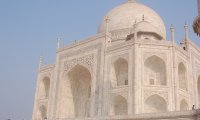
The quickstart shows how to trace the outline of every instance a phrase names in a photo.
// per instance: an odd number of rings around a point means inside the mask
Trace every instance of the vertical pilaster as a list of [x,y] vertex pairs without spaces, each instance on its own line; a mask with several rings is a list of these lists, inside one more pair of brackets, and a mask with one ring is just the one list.
[[102,41],[101,58],[101,72],[100,74],[101,78],[100,78],[102,82],[101,85],[101,89],[102,87],[101,92],[102,92],[101,95],[103,97],[99,97],[99,100],[102,102],[100,106],[99,105],[99,109],[101,109],[98,113],[99,116],[103,116],[104,117],[108,115],[109,115],[109,96],[110,98],[109,94],[110,86],[109,71],[111,59],[109,55],[106,55],[107,47],[112,43],[109,43],[109,41],[111,42],[111,34],[106,32],[104,41]]
[[[191,49],[188,49],[189,55],[188,62],[189,60],[189,65],[190,65],[192,66],[188,66],[188,71],[190,72],[186,73],[189,75],[187,78],[189,86],[189,90],[188,88],[190,95],[190,102],[189,106],[190,106],[194,105],[199,106],[198,103],[199,105],[198,100],[198,99],[197,95],[198,97],[197,90],[197,84],[198,84],[196,80],[198,79],[197,76],[195,69],[196,65],[193,56],[192,58],[192,54],[190,50]],[[191,80],[192,79],[194,80]]]
[[36,120],[37,118],[37,111],[39,110],[38,106],[38,102],[39,90],[40,76],[40,70],[43,64],[43,57],[44,56],[40,55],[39,60],[38,71],[38,75],[36,85],[35,96],[34,101],[34,105],[32,117],[32,120]]
[[[95,78],[94,77],[92,83],[91,87],[92,85],[91,90],[91,97],[89,101],[89,102],[91,106],[90,107],[90,113],[89,117],[94,117],[96,113],[96,107],[95,103],[96,99],[95,100],[96,96],[96,93],[95,95],[96,92],[95,93],[96,90],[96,79],[95,81],[96,78],[96,74],[93,74],[93,78],[94,76]],[[96,73],[94,71],[92,72]],[[97,69],[93,69],[95,70]]]
[[138,48],[139,50],[138,45],[136,42],[136,41],[134,42],[133,53],[134,55],[132,56],[133,60],[133,64],[134,62],[133,67],[134,65],[133,69],[134,67],[133,76],[134,74],[133,79],[133,84],[132,82],[133,89],[132,87],[133,93],[133,103],[134,113],[137,114],[141,112],[141,105],[140,103],[142,99],[141,96],[140,92],[141,90],[139,86],[140,79],[139,81],[138,76],[139,73],[138,68],[138,63],[141,63],[137,60],[139,59],[138,54]]
[[99,70],[100,68],[99,79],[100,81],[98,87],[99,92],[98,101],[98,116],[102,116],[104,113],[103,114],[104,106],[104,71],[105,67],[104,69],[105,65],[105,60],[104,49],[103,45],[104,45],[102,41],[102,45],[100,55],[100,60],[99,65],[100,63],[100,67]]
[[59,87],[58,87],[60,80],[59,81],[60,70],[62,67],[60,65],[59,54],[57,51],[56,58],[56,62],[53,73],[54,73],[51,81],[51,90],[50,88],[51,97],[49,103],[49,107],[50,105],[49,109],[50,109],[49,113],[49,117],[48,119],[52,120],[57,118],[55,117],[59,117],[55,115],[57,115],[57,111],[56,111],[58,106],[56,105],[58,105],[58,101],[57,100]]
[[110,67],[111,59],[110,55],[106,55],[105,60],[106,64],[105,62],[104,71],[104,77],[103,82],[104,80],[103,87],[103,109],[102,113],[103,117],[109,116],[110,110],[110,102],[111,98],[110,93],[110,75],[109,77],[110,71]]
[[104,77],[105,65],[105,59],[104,50],[104,46],[102,45],[104,45],[102,42],[101,55],[100,67],[101,65],[100,70],[100,74],[99,72],[100,76],[100,79],[99,80],[101,81],[99,87],[99,97],[98,101],[99,99],[98,110],[98,116],[100,116],[104,115],[104,110],[105,98],[105,94],[104,87],[105,89],[104,85],[104,81],[105,75]]
[[109,32],[109,24],[110,20],[108,15],[105,20],[106,26],[106,31],[105,38],[102,42],[101,54],[100,73],[100,81],[101,79],[99,90],[100,92],[99,97],[98,101],[99,99],[98,112],[98,116],[106,116],[108,113],[108,109],[109,103],[108,105],[109,98],[107,97],[109,97],[108,93],[109,89],[108,80],[109,82],[108,75],[108,66],[106,65],[109,65],[108,58],[106,56],[107,47],[111,46],[111,34]]
[[129,88],[128,103],[128,113],[129,115],[133,114],[134,111],[132,110],[134,109],[133,106],[133,101],[134,103],[133,98],[134,98],[133,95],[134,97],[133,90],[133,46],[129,51],[129,61],[128,66],[129,64],[128,77],[128,82]]
[[40,78],[39,73],[38,71],[38,76],[36,84],[35,97],[34,101],[34,105],[32,117],[32,120],[37,120],[37,111],[39,110],[38,105],[38,97],[39,89],[39,85],[40,81],[39,83]]
[[175,30],[172,24],[170,28],[171,33],[171,37],[172,49],[172,79],[171,83],[172,81],[171,85],[172,89],[171,93],[172,91],[172,97],[173,101],[172,103],[174,104],[170,104],[173,106],[171,106],[171,110],[174,111],[178,110],[177,105],[177,80],[176,78],[177,74],[176,76],[177,72],[176,67],[176,63],[175,48],[175,40],[174,36],[175,38],[174,32],[175,34]]

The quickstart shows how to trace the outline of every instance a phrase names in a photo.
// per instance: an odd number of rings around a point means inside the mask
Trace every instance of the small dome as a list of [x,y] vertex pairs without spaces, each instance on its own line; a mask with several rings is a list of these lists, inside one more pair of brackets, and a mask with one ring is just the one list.
[[[165,26],[163,21],[160,17],[155,11],[148,7],[138,2],[133,0],[129,0],[129,1],[121,5],[116,7],[109,12],[108,13],[104,18],[102,22],[99,27],[98,33],[105,32],[106,32],[106,23],[105,19],[110,18],[108,26],[109,31],[113,31],[125,29],[132,29],[135,22],[138,23],[138,26],[141,26],[139,27],[144,29],[141,29],[149,32],[153,32],[165,39],[166,37],[166,31]],[[148,23],[142,24],[146,26],[143,26],[139,25],[141,21],[145,21]],[[153,26],[155,28],[150,28]]]

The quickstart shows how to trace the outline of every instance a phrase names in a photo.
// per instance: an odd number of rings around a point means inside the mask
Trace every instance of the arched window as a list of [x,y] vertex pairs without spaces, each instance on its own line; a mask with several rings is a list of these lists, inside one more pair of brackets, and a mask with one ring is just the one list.
[[164,61],[160,58],[156,56],[153,56],[149,58],[145,61],[144,66],[145,64],[145,81],[146,85],[167,85],[166,74],[166,66]]
[[186,73],[186,69],[183,63],[181,63],[178,65],[178,69],[179,83],[179,88],[183,90],[186,90],[187,92],[187,84]]
[[49,96],[50,82],[50,78],[48,77],[46,77],[43,79],[42,80],[40,83],[40,91],[39,89],[40,98],[48,98]]
[[184,100],[183,99],[180,103],[180,111],[183,111],[188,110],[188,105],[186,101]]
[[41,108],[39,108],[41,120],[45,120],[47,117],[47,110],[45,106],[43,105],[41,106],[39,107]]
[[145,110],[144,108],[145,112],[146,113],[156,113],[163,112],[167,112],[167,104],[165,100],[161,97],[158,95],[153,95],[149,97],[145,102]]
[[120,96],[118,96],[114,98],[113,103],[113,107],[112,108],[114,113],[112,114],[117,115],[127,115],[128,113],[128,106],[127,101],[124,97]]
[[128,85],[128,64],[127,60],[123,59],[124,58],[119,58],[118,60],[114,62],[113,66],[112,77],[112,84],[113,86],[117,86]]
[[50,83],[50,79],[48,77],[43,80],[44,84],[45,94],[46,97],[49,97],[49,93]]
[[76,118],[80,118],[89,117],[90,113],[90,106],[91,88],[91,82],[92,80],[91,75],[88,69],[81,65],[76,65],[76,66],[72,68],[69,72],[65,73],[63,78],[62,89],[61,94],[59,100],[60,100],[59,111],[59,117],[66,118],[71,118],[75,117]]

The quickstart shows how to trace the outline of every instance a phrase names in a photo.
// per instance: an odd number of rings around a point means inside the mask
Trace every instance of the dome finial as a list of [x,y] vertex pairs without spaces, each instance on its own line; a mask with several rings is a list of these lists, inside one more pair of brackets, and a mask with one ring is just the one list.
[[106,33],[110,32],[109,31],[109,24],[110,20],[108,15],[105,20],[106,24]]
[[40,55],[39,60],[39,65],[38,69],[40,70],[43,64],[43,55]]
[[188,40],[189,38],[188,26],[186,22],[184,26],[185,34],[185,39]]
[[171,40],[174,44],[175,42],[175,36],[174,35],[175,29],[172,23],[170,27],[171,35]]
[[137,0],[129,0],[126,2],[130,3],[133,2],[137,2]]
[[58,50],[61,46],[61,39],[60,34],[57,38],[57,48]]

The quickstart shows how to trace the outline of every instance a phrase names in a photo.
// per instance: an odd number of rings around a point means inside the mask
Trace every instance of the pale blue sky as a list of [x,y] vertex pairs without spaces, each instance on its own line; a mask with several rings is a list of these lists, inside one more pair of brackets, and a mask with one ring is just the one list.
[[[37,73],[39,55],[42,53],[44,55],[45,63],[54,63],[55,59],[56,42],[56,38],[59,34],[62,38],[64,43],[66,44],[73,41],[86,38],[95,34],[98,26],[103,16],[112,8],[117,5],[122,3],[127,0],[49,0],[0,0],[0,73],[0,120],[4,120],[7,118],[12,118],[12,120],[29,120],[31,119]],[[183,27],[186,21],[190,27],[190,38],[200,46],[200,41],[193,32],[191,28],[192,23],[197,14],[196,0],[140,0],[141,2],[154,9],[163,19],[166,26],[168,38],[169,38],[169,30],[170,24],[173,24],[176,30],[175,37],[176,41],[180,41],[184,36],[184,31]]]

